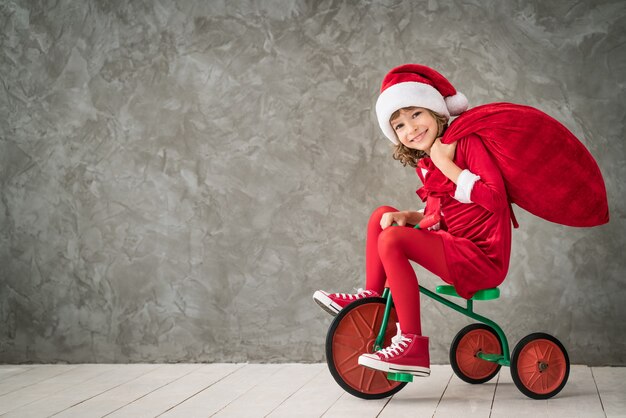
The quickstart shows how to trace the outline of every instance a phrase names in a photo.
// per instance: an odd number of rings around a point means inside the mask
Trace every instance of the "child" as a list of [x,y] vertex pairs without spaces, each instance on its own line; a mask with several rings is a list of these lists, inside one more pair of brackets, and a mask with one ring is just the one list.
[[[358,364],[378,370],[411,373],[418,376],[427,376],[430,372],[428,337],[422,336],[420,317],[420,303],[418,282],[410,261],[414,261],[456,288],[461,296],[469,298],[478,290],[495,287],[503,281],[508,270],[511,246],[511,211],[502,175],[481,141],[466,137],[447,145],[440,142],[449,118],[467,110],[467,99],[460,93],[439,73],[422,65],[408,64],[392,69],[384,79],[376,107],[378,122],[384,134],[396,145],[394,158],[415,168],[424,185],[416,193],[426,203],[425,214],[415,211],[399,211],[393,207],[383,206],[374,211],[368,223],[366,245],[366,288],[354,294],[315,292],[313,299],[324,309],[334,315],[351,302],[365,297],[380,296],[387,281],[393,296],[400,326],[398,333],[389,347],[372,354],[364,354],[359,357]],[[419,223],[423,229],[413,229]]]

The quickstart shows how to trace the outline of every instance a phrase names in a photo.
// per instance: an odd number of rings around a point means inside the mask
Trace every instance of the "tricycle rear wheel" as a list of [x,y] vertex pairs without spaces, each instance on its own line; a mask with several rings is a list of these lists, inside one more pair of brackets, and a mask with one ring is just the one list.
[[511,372],[514,383],[521,392],[532,399],[548,399],[559,393],[567,383],[570,367],[569,357],[564,347],[559,340],[549,334],[541,333],[534,333],[523,338],[516,346],[511,361]]
[[452,368],[456,375],[465,382],[473,384],[481,384],[487,382],[497,375],[501,367],[498,363],[485,360],[478,357],[478,353],[491,354],[502,354],[503,351],[501,342],[496,332],[490,327],[484,324],[476,323],[465,327],[459,331],[452,342],[449,355]]

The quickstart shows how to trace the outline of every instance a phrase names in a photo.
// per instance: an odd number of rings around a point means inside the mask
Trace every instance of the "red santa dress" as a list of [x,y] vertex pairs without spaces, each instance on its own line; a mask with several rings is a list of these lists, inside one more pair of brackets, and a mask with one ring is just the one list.
[[[416,191],[422,200],[427,200],[428,196],[439,198],[442,220],[440,229],[432,232],[440,235],[444,244],[446,261],[450,275],[447,279],[462,297],[469,298],[478,290],[499,286],[505,278],[509,265],[511,246],[511,212],[502,175],[481,141],[470,136],[457,140],[456,152],[454,161],[463,171],[456,186],[439,171],[429,157],[421,159],[416,170],[424,186]],[[434,208],[426,207],[426,215],[437,208],[435,203]]]

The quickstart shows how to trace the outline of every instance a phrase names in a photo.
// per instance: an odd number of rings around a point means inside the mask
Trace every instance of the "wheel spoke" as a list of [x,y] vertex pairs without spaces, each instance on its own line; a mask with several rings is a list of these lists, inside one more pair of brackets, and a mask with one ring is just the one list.
[[554,361],[551,361],[549,364],[551,368],[564,368],[566,367],[566,363],[564,358],[561,358]]
[[361,366],[356,365],[348,370],[350,372],[357,370],[357,373],[351,373],[353,374],[345,373],[343,374],[344,378],[351,386],[356,387],[360,390],[366,393],[379,393],[392,388],[396,386],[399,383],[388,380],[385,372],[377,371]]
[[478,335],[477,342],[478,346],[477,348],[482,351],[484,351],[485,347],[485,337],[482,333]]
[[[374,317],[371,323],[371,326],[373,326],[373,329],[379,329],[380,326],[379,321],[379,315],[380,317],[383,312],[384,314],[384,309],[376,309],[374,313]],[[381,317],[380,323],[382,323],[382,319]]]
[[346,375],[356,370],[360,370],[365,368],[364,367],[359,365],[357,362],[354,362],[353,365],[345,369],[343,369]]
[[545,351],[543,359],[547,362],[549,363],[551,359],[552,355],[552,354],[554,351],[554,345],[550,344],[546,344],[546,351]]
[[356,368],[357,365],[358,367],[358,362],[353,360],[355,357],[360,356],[361,353],[357,352],[353,352],[355,353],[350,354],[344,358],[343,358],[341,362],[335,364],[337,368],[342,368],[347,364],[351,362],[353,362]]
[[351,315],[347,316],[347,318],[350,322],[352,326],[351,327],[350,329],[356,332],[361,338],[365,338],[364,334],[363,336],[361,332],[361,331],[358,326],[358,325],[355,320],[354,315]]
[[492,362],[481,359],[477,359],[478,369],[481,375],[487,375],[492,372],[494,371],[497,366],[497,364]]
[[366,370],[366,368],[365,367],[361,367],[360,373],[359,376],[359,382],[358,386],[362,388],[364,387],[363,384],[365,376]]
[[472,364],[472,369],[471,374],[472,376],[476,376],[477,374],[476,372],[479,366],[479,362],[478,361],[474,361]]
[[374,329],[378,329],[379,326],[378,321],[378,317],[382,306],[378,305],[374,307],[369,306],[370,311],[366,312],[367,318],[364,314],[360,309],[356,311],[361,327],[368,333],[368,337],[372,335]]
[[463,356],[474,357],[476,354],[476,349],[474,349],[467,347],[463,346],[459,346],[457,349],[457,355],[460,354],[465,355]]
[[541,373],[537,372],[529,373],[525,380],[526,380],[525,385],[527,387],[531,389],[535,386],[535,384],[542,378]]
[[367,390],[371,390],[373,381],[374,381],[375,376],[375,372],[371,370],[368,370],[364,367],[363,368],[367,370],[367,373],[365,373],[369,375],[369,378],[365,386],[365,387]]
[[386,390],[393,387],[398,384],[397,382],[387,379],[387,374],[384,372],[373,372],[374,379],[373,386],[375,388],[382,388]]
[[559,384],[562,378],[562,374],[560,370],[560,369],[549,368],[546,373],[550,381]]
[[333,340],[334,344],[360,352],[365,352],[365,348],[368,341],[357,336],[351,335],[341,334],[335,333]]
[[523,365],[519,365],[517,369],[526,373],[531,373],[535,371],[538,371],[536,362],[534,362],[532,363]]
[[[354,320],[354,325],[358,330],[359,334],[364,338],[368,338],[372,335],[372,331],[374,324],[369,323],[360,310],[356,310],[355,314],[356,318]],[[360,323],[357,323],[357,319],[359,320]]]
[[480,347],[480,343],[478,340],[478,336],[472,335],[470,335],[467,339],[467,344],[468,348],[472,350],[474,354],[475,354]]
[[550,362],[547,371],[551,379],[552,379],[559,384],[561,380],[565,377],[565,372],[567,368],[567,363],[561,351],[559,350],[558,354],[561,354],[558,356],[553,356],[557,358]]

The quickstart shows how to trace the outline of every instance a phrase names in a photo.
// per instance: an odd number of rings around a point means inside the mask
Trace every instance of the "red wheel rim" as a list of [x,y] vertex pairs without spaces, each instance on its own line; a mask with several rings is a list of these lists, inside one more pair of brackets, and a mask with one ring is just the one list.
[[[385,305],[378,303],[368,303],[351,310],[342,320],[335,331],[332,342],[333,361],[336,369],[346,383],[362,393],[369,394],[377,394],[389,391],[403,383],[388,380],[386,372],[377,371],[358,365],[358,357],[364,353],[371,353],[383,318]],[[384,346],[388,346],[396,332],[397,315],[393,308],[389,316],[389,320],[385,335]]]
[[526,388],[534,393],[543,395],[550,393],[557,389],[561,384],[566,375],[567,365],[564,353],[556,343],[546,339],[538,339],[530,342],[523,347],[519,355],[517,363],[517,371],[520,381]]
[[480,352],[487,354],[502,354],[498,338],[492,333],[484,329],[475,329],[470,331],[461,338],[456,350],[456,362],[461,372],[466,376],[472,379],[478,380],[486,378],[492,374],[498,367],[499,364],[481,359],[476,355]]

